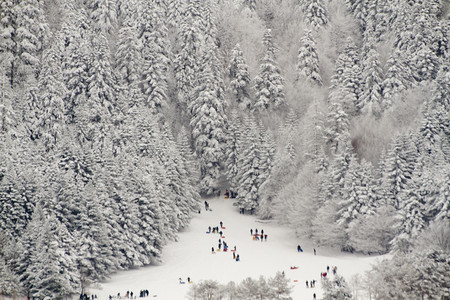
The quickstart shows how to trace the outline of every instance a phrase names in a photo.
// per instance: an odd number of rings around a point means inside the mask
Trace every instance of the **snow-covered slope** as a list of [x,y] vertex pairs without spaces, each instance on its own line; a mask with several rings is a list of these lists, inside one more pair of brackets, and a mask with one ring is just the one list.
[[[327,266],[333,267],[338,266],[338,273],[342,274],[348,280],[352,274],[361,273],[370,268],[370,264],[376,260],[375,255],[371,257],[345,254],[335,250],[320,248],[316,247],[317,255],[313,253],[314,246],[309,240],[296,238],[293,231],[278,225],[265,222],[260,222],[253,216],[240,214],[237,208],[232,206],[232,200],[215,198],[209,200],[211,211],[203,211],[192,219],[191,226],[179,235],[179,241],[171,243],[165,247],[163,257],[164,263],[157,266],[149,266],[134,270],[120,272],[112,276],[110,280],[101,284],[95,289],[91,288],[89,292],[95,294],[101,299],[106,299],[110,295],[116,296],[119,292],[123,297],[127,291],[133,291],[134,295],[139,296],[139,290],[148,289],[152,299],[170,300],[185,299],[191,284],[179,284],[179,277],[185,282],[188,276],[195,283],[203,280],[212,279],[224,284],[230,281],[239,282],[247,277],[257,278],[261,275],[268,277],[273,277],[277,271],[284,271],[294,287],[292,295],[292,299],[312,299],[315,292],[319,300],[322,294],[320,283],[320,273],[326,271]],[[220,220],[227,229],[223,229],[224,238],[230,249],[237,248],[236,253],[240,255],[241,262],[234,262],[232,252],[219,252],[212,254],[212,247],[218,248],[219,234],[206,234],[208,227],[219,226]],[[250,234],[250,229],[257,229],[268,235],[266,242],[254,241]],[[314,280],[318,281],[315,288],[307,288],[305,282]],[[299,243],[305,252],[299,254],[296,247]],[[290,266],[299,266],[297,270],[291,270]]]

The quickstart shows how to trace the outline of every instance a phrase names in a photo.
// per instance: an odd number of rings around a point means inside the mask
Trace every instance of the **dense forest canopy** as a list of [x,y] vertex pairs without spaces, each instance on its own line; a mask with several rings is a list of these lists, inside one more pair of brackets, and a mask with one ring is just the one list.
[[[0,10],[0,294],[60,298],[77,292],[114,272],[159,261],[164,244],[177,238],[177,232],[188,225],[192,214],[199,210],[200,197],[215,194],[226,186],[233,192],[235,205],[262,218],[277,221],[295,229],[296,234],[312,239],[316,244],[364,254],[393,252],[394,258],[374,268],[377,299],[397,298],[404,294],[448,298],[449,252],[450,143],[449,2],[444,0],[291,0],[2,0]],[[390,274],[406,272],[404,266],[420,261],[417,277],[432,272],[428,291],[412,284],[403,290],[388,281]]]

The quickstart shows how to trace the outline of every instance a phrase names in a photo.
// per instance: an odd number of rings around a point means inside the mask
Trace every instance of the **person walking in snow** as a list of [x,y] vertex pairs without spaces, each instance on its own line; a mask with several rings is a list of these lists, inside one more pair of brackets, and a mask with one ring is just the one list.
[[250,229],[250,232],[252,236],[253,234],[253,229]]
[[264,230],[261,230],[261,237],[264,233]]
[[316,300],[316,294],[314,292],[313,296],[313,300]]
[[219,233],[221,237],[223,236],[223,232],[221,230]]
[[298,245],[297,248],[298,252],[303,252],[303,251],[300,245]]
[[255,229],[255,233],[257,236],[258,233],[258,229]]
[[211,226],[209,226],[208,229],[208,233],[211,233]]
[[267,234],[265,234],[264,237],[265,241],[267,241]]
[[309,288],[308,281],[306,279],[306,287]]
[[212,253],[215,253],[215,250],[213,246],[212,249]]
[[233,254],[233,259],[236,259],[236,255],[234,251]]
[[314,247],[313,252],[314,250],[314,255],[316,255],[316,249]]
[[220,226],[222,229],[223,225],[223,222],[221,220],[220,222]]

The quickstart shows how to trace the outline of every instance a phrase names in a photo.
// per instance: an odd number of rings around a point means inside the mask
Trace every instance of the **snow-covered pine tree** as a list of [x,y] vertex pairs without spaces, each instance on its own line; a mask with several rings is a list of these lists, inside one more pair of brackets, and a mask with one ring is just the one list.
[[139,31],[138,35],[142,49],[142,76],[141,84],[144,96],[145,105],[150,108],[153,114],[161,114],[163,108],[167,106],[168,99],[167,95],[168,91],[167,74],[169,66],[169,45],[167,33],[167,29],[163,21],[163,13],[159,5],[153,1],[149,1],[141,4],[142,11],[138,20]]
[[48,45],[50,34],[50,30],[47,23],[44,11],[43,3],[37,0],[24,0],[22,1],[18,1],[14,9],[16,10],[15,14],[16,18],[15,23],[16,26],[15,31],[14,38],[16,45],[16,59],[14,65],[17,80],[16,83],[24,83],[29,79],[33,79],[37,78],[40,70],[41,56],[43,51]]
[[386,74],[385,74],[382,86],[383,94],[383,109],[386,109],[392,106],[392,102],[394,97],[402,92],[411,86],[414,81],[411,72],[410,74],[410,69],[406,67],[403,55],[400,51],[394,50],[391,54],[389,58],[386,63]]
[[357,104],[357,108],[364,113],[369,115],[373,115],[376,117],[380,117],[382,112],[383,103],[382,94],[382,89],[383,75],[378,58],[378,53],[376,49],[372,48],[368,52],[367,56],[363,62],[362,79],[363,77],[363,89],[360,97]]
[[54,218],[50,221],[48,216],[43,215],[44,219],[40,221],[43,223],[39,229],[38,236],[35,236],[36,240],[36,250],[30,258],[30,263],[26,271],[27,277],[27,285],[29,285],[29,294],[31,297],[42,298],[48,297],[55,298],[61,298],[69,296],[77,292],[80,284],[78,271],[76,267],[74,258],[67,255],[61,245],[57,235],[63,225]]
[[7,81],[9,86],[11,87],[15,86],[16,82],[20,80],[16,74],[17,46],[15,38],[16,36],[16,23],[17,21],[15,5],[17,1],[13,0],[5,0],[0,3],[0,33],[1,31],[0,48],[1,58],[0,60],[2,76],[2,85],[5,86]]
[[260,160],[259,157],[261,150],[258,135],[258,129],[254,118],[250,116],[245,120],[245,124],[243,124],[246,128],[242,138],[245,138],[245,146],[239,154],[238,185],[238,195],[235,201],[235,205],[245,210],[252,211],[258,207],[259,193]]
[[338,212],[340,208],[340,203],[344,197],[345,178],[354,155],[352,155],[348,131],[342,134],[339,139],[339,146],[337,151],[334,155],[334,160],[331,162],[320,188],[319,201],[324,202],[319,204],[319,209],[316,217],[313,221],[313,237],[317,244],[338,247],[343,250],[346,243],[346,233],[342,225],[337,222],[339,217]]
[[323,300],[352,299],[351,291],[343,276],[338,274],[331,279],[326,278],[322,279],[322,287],[324,291]]
[[224,102],[218,90],[219,85],[215,79],[213,71],[211,67],[213,60],[211,59],[215,54],[212,48],[205,55],[203,63],[203,70],[199,76],[201,84],[195,90],[195,97],[188,107],[190,112],[191,118],[190,122],[195,149],[200,160],[201,176],[200,188],[203,193],[210,194],[214,192],[215,188],[215,181],[219,175],[220,163],[223,157],[223,146],[226,137],[225,132],[227,124],[227,120],[224,111]]
[[397,135],[394,140],[392,147],[388,152],[385,158],[384,166],[384,170],[382,170],[382,188],[385,194],[384,198],[387,203],[398,209],[403,208],[402,198],[399,197],[399,193],[406,188],[408,181],[411,179],[417,159],[417,150],[410,139],[407,135]]
[[255,110],[272,110],[279,107],[285,103],[284,84],[284,79],[281,75],[281,71],[276,61],[276,53],[277,49],[272,40],[273,38],[271,33],[271,29],[267,29],[264,34],[263,39],[263,44],[265,48],[264,55],[260,63],[259,72],[258,76],[254,79],[255,83],[255,93],[256,101],[254,106]]
[[74,123],[76,106],[85,100],[88,87],[88,67],[89,63],[88,58],[92,55],[91,46],[88,37],[88,30],[89,26],[86,19],[85,11],[82,9],[77,10],[66,0],[64,10],[64,21],[61,26],[61,34],[57,36],[59,45],[62,49],[62,67],[64,79],[68,90],[68,95],[65,102],[65,106],[68,123]]
[[[19,281],[17,277],[6,263],[4,254],[0,255],[0,294],[13,297],[18,294],[20,290]],[[4,245],[6,246],[6,242]]]
[[326,142],[327,150],[333,154],[337,153],[340,146],[339,142],[344,140],[341,139],[348,134],[349,130],[349,122],[348,117],[344,110],[339,102],[332,102],[329,107],[329,111],[326,119],[327,119],[324,132]]
[[140,41],[138,38],[138,32],[137,21],[127,18],[119,32],[119,36],[117,48],[115,55],[115,70],[121,84],[127,86],[137,86],[140,81],[142,62],[141,50],[142,46]]
[[101,154],[106,147],[110,147],[110,140],[106,137],[112,133],[112,123],[115,107],[117,100],[116,79],[113,73],[110,63],[109,49],[107,47],[107,41],[105,37],[102,33],[98,33],[93,39],[91,58],[88,67],[87,89],[86,98],[82,98],[78,106],[75,110],[75,119],[77,122],[77,138],[82,145],[89,145],[93,146],[96,152]]
[[94,22],[96,30],[103,33],[104,35],[108,35],[112,33],[117,27],[117,7],[115,1],[111,0],[91,0],[87,3],[91,10],[91,17]]
[[356,105],[360,96],[361,88],[361,72],[359,56],[356,46],[350,36],[347,40],[346,46],[343,51],[338,57],[335,64],[335,69],[331,79],[331,84],[329,94],[330,102],[340,102],[345,112],[350,115],[356,115],[358,112]]
[[348,251],[353,251],[354,247],[350,241],[351,229],[352,228],[351,224],[362,218],[375,214],[377,195],[375,189],[375,184],[373,176],[373,167],[369,162],[363,161],[360,164],[354,156],[350,162],[349,168],[344,179],[343,197],[339,203],[339,207],[337,223],[345,228],[346,234],[346,243],[343,248]]
[[307,25],[310,26],[316,30],[327,25],[328,21],[328,13],[325,4],[323,0],[313,0],[309,1],[305,0],[302,3],[302,10],[304,14],[304,20]]
[[42,68],[39,77],[38,87],[39,95],[41,121],[40,125],[42,133],[42,141],[47,151],[56,149],[56,144],[60,142],[64,133],[65,121],[65,111],[64,100],[68,93],[62,76],[61,61],[61,57],[57,47],[54,46],[45,51],[44,50]]
[[292,300],[292,297],[290,295],[292,291],[292,286],[289,284],[290,280],[282,273],[278,271],[274,277],[270,278],[269,279],[267,284],[269,289],[269,290],[268,294],[272,296],[270,298],[275,299]]
[[237,111],[233,110],[230,116],[227,136],[228,136],[225,149],[226,169],[226,173],[227,177],[230,187],[231,192],[237,192],[238,188],[239,160],[239,154],[241,150],[242,144],[240,143],[242,134],[241,130],[242,126]]
[[174,68],[179,105],[185,107],[192,101],[191,97],[194,89],[197,85],[198,79],[198,75],[201,69],[200,63],[202,62],[202,49],[203,38],[200,19],[200,13],[197,8],[192,4],[196,1],[189,1],[185,7],[181,18],[181,22],[179,32],[179,51],[176,55],[174,63]]
[[301,39],[302,45],[298,51],[297,62],[297,80],[305,80],[314,85],[322,86],[322,79],[320,75],[319,60],[315,41],[312,35],[311,30],[305,29],[303,35]]
[[249,93],[250,85],[250,76],[246,62],[239,44],[236,44],[232,51],[231,56],[230,63],[228,67],[228,72],[230,79],[230,89],[233,96],[236,102],[241,106],[250,110],[252,105]]

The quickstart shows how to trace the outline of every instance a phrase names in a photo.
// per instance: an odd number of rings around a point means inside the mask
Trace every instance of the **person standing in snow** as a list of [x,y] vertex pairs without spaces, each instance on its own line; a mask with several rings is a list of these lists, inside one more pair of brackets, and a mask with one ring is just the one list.
[[316,294],[314,292],[313,296],[313,300],[316,300]]
[[220,222],[220,226],[222,229],[223,225],[223,222],[221,220]]
[[215,252],[214,247],[212,247],[212,252],[214,255]]
[[297,248],[298,252],[303,252],[303,251],[300,245],[298,245]]
[[209,231],[207,232],[211,233],[211,226],[209,226],[208,229]]
[[316,249],[314,247],[314,249],[313,252],[314,250],[314,255],[316,255]]
[[253,229],[250,229],[250,232],[252,236],[253,234]]
[[265,241],[267,241],[267,234],[265,234],[264,237]]

